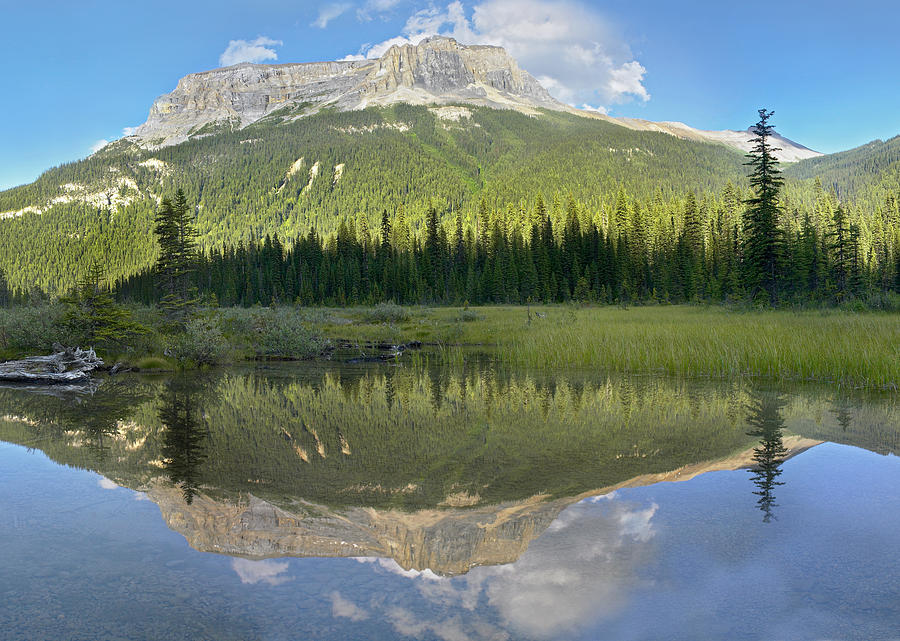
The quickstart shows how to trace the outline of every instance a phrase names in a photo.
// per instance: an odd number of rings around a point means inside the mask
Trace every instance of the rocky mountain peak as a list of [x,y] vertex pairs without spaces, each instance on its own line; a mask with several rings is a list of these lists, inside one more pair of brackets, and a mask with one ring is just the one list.
[[[307,116],[327,107],[345,111],[401,103],[420,105],[469,104],[536,114],[542,108],[596,118],[631,129],[662,132],[689,140],[719,143],[745,152],[750,148],[747,131],[703,131],[678,122],[653,122],[631,118],[617,118],[573,108],[553,98],[541,84],[525,70],[502,47],[487,45],[464,45],[452,38],[435,35],[416,44],[394,45],[378,59],[284,64],[259,64],[245,63],[184,76],[172,92],[159,97],[153,104],[147,121],[137,129],[134,141],[144,147],[157,148],[212,134],[218,127],[241,128],[269,116],[290,120]],[[776,140],[779,159],[789,162],[822,155],[780,136]]]
[[203,133],[206,125],[246,126],[277,111],[288,117],[301,117],[327,106],[348,110],[395,103],[428,104],[464,103],[532,112],[537,108],[568,110],[568,106],[557,101],[501,47],[480,45],[468,46],[446,37],[431,37],[419,43],[392,47],[378,59],[269,65],[245,63],[184,76],[171,93],[159,97],[153,104],[147,121],[136,131],[137,141],[146,146],[156,147],[176,144]]

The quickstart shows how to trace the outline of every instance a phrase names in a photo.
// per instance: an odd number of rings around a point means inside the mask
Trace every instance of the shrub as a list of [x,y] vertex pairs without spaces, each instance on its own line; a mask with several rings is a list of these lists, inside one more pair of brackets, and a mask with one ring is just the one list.
[[140,370],[167,370],[172,369],[172,364],[167,359],[157,356],[147,356],[138,360],[135,364]]
[[183,332],[176,333],[167,337],[165,355],[173,358],[183,365],[193,364],[199,366],[221,364],[230,361],[231,351],[229,345],[222,332],[220,318],[217,314],[210,314],[194,318],[188,321]]
[[364,311],[364,317],[366,321],[370,323],[394,323],[409,320],[410,314],[408,310],[401,306],[387,301],[387,303],[381,303]]
[[321,352],[324,342],[314,335],[300,314],[290,309],[265,309],[252,312],[250,323],[250,336],[251,346],[257,357],[299,359],[312,357]]
[[456,319],[460,322],[472,322],[479,321],[484,319],[484,315],[481,314],[473,310],[463,309],[460,313]]
[[14,353],[46,353],[51,351],[54,343],[69,345],[72,338],[61,324],[62,308],[58,305],[40,305],[9,308],[0,308],[0,349]]

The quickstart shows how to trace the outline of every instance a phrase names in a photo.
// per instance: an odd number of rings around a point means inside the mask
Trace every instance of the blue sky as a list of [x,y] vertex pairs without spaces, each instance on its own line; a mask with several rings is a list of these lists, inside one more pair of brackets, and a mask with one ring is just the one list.
[[573,0],[444,0],[432,3],[409,0],[337,0],[329,2],[258,0],[254,2],[190,1],[119,2],[98,0],[17,2],[0,0],[4,28],[0,48],[5,88],[0,105],[0,189],[28,182],[53,165],[86,156],[98,141],[119,138],[125,128],[142,124],[155,97],[172,90],[181,76],[242,59],[264,62],[299,62],[336,59],[350,55],[375,56],[390,43],[434,33],[453,35],[462,41],[502,44],[558,97],[573,104],[605,108],[611,115],[679,121],[704,129],[735,129],[749,127],[761,105],[776,111],[774,122],[781,133],[814,149],[829,153],[900,134],[900,46],[895,32],[900,20],[900,5],[890,1],[857,0],[853,2],[784,0],[766,5],[724,0],[606,0],[598,3]]

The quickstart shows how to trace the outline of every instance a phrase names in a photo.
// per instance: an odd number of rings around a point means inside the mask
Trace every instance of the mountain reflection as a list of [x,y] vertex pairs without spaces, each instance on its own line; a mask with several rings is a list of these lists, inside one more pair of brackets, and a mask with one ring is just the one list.
[[786,404],[784,396],[776,392],[756,392],[751,397],[748,407],[747,422],[751,429],[747,434],[759,439],[759,445],[754,450],[752,458],[755,464],[751,469],[752,481],[757,489],[753,492],[758,496],[757,505],[764,515],[763,522],[769,522],[774,518],[775,499],[774,488],[784,483],[777,480],[782,474],[781,466],[788,452],[783,441],[784,422],[782,411]]
[[119,485],[139,490],[159,505],[164,519],[197,549],[254,559],[282,556],[340,556],[392,558],[403,570],[425,570],[448,576],[515,561],[564,509],[583,498],[621,487],[689,479],[707,471],[752,467],[755,495],[767,521],[773,518],[783,458],[828,439],[884,453],[897,450],[900,410],[894,396],[861,399],[854,395],[837,405],[830,393],[808,388],[760,392],[739,381],[712,383],[668,379],[514,373],[491,365],[466,363],[444,368],[307,363],[168,378],[124,376],[104,380],[92,396],[70,398],[39,396],[24,390],[0,389],[0,439],[42,449],[54,461],[95,471]]
[[188,505],[192,504],[199,485],[200,469],[206,457],[204,445],[206,433],[201,427],[199,419],[199,397],[200,387],[194,378],[177,377],[167,382],[160,397],[159,421],[165,429],[163,436],[162,459],[164,467],[172,483],[181,489],[184,500]]

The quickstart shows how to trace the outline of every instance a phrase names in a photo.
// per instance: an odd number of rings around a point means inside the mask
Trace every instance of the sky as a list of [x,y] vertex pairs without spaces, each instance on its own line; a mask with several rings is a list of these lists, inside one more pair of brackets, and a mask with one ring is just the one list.
[[49,167],[87,156],[101,144],[118,138],[145,121],[154,98],[172,90],[183,75],[243,61],[267,63],[307,62],[355,57],[376,57],[394,43],[415,42],[430,34],[451,35],[461,42],[502,45],[557,98],[579,107],[600,109],[611,115],[683,122],[702,129],[744,129],[755,122],[758,108],[775,110],[774,123],[780,134],[826,154],[900,134],[900,42],[895,33],[900,20],[900,4],[892,1],[781,0],[767,4],[722,0],[437,0],[336,0],[332,2],[261,0],[239,2],[195,0],[139,2],[113,1],[0,0],[3,34],[0,44],[4,89],[0,104],[0,190],[31,181]]

